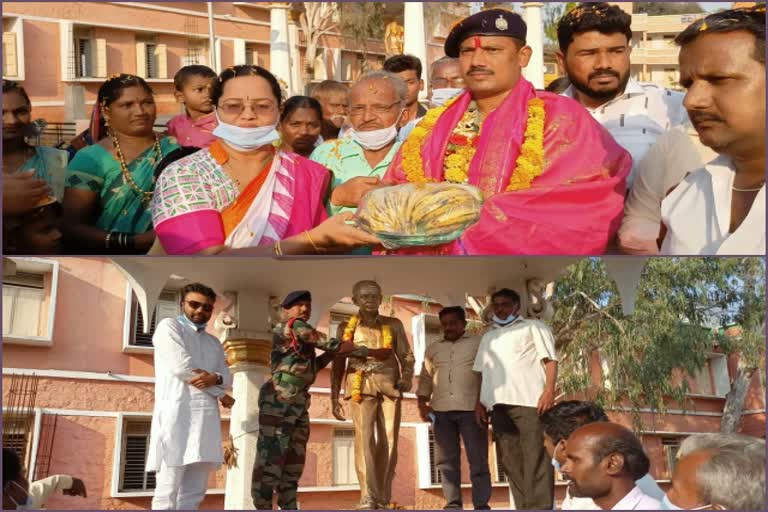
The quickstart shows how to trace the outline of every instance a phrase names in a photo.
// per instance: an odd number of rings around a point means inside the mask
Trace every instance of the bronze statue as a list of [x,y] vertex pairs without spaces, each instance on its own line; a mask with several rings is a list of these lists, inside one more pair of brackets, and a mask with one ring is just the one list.
[[395,21],[391,21],[386,27],[385,32],[385,52],[388,57],[403,54],[404,44],[404,27]]
[[370,358],[336,358],[333,363],[331,393],[333,415],[341,421],[345,421],[344,410],[339,399],[342,380],[344,383],[344,400],[348,401],[355,432],[355,465],[362,496],[357,509],[387,508],[391,505],[392,483],[395,470],[403,393],[411,390],[414,367],[414,358],[401,321],[396,318],[379,315],[379,307],[382,301],[381,287],[374,281],[360,281],[353,286],[353,303],[359,307],[359,313],[339,326],[337,336],[343,340],[371,348],[389,348],[393,351],[386,360],[380,361]]

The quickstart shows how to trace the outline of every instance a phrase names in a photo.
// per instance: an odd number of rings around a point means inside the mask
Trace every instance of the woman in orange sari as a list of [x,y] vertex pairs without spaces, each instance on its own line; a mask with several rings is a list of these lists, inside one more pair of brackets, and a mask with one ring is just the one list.
[[[276,129],[281,103],[281,92],[278,82],[270,72],[257,66],[237,66],[224,71],[214,85],[212,98],[216,106],[218,125],[212,134],[218,138],[211,146],[172,164],[160,175],[152,205],[153,220],[156,232],[165,252],[169,254],[219,253],[223,246],[234,249],[271,247],[277,255],[282,253],[280,240],[290,239],[291,252],[322,252],[334,237],[323,236],[321,240],[314,240],[311,231],[328,217],[323,203],[331,175],[324,167],[294,153],[276,150],[273,143],[280,138]],[[360,239],[351,245],[371,244],[371,240],[360,231]],[[341,224],[345,235],[353,228]]]

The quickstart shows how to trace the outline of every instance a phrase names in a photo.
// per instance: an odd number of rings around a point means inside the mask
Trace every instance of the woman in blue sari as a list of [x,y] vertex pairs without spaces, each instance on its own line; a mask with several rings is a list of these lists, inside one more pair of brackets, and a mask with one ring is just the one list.
[[67,152],[53,148],[29,145],[26,138],[36,136],[31,117],[31,102],[24,88],[16,82],[3,80],[3,128],[2,133],[3,137],[4,213],[14,215],[24,214],[32,210],[41,202],[49,202],[51,197],[61,202],[64,189],[64,179],[67,163]]
[[79,253],[120,254],[143,254],[151,247],[155,238],[149,206],[155,189],[155,168],[164,156],[179,147],[173,137],[162,137],[154,132],[156,109],[152,90],[141,77],[122,74],[109,79],[100,87],[97,99],[98,114],[103,116],[109,135],[96,143],[79,151],[68,166],[64,199],[64,227],[69,251]]

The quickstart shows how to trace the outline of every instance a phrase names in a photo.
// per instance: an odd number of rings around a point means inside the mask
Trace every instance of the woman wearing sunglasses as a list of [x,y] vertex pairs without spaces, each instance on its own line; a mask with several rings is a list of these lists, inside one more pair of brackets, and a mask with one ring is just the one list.
[[343,219],[324,222],[327,218],[324,203],[330,179],[329,173],[324,167],[294,153],[276,149],[274,144],[279,138],[277,127],[281,104],[281,91],[278,81],[269,71],[257,66],[244,65],[229,68],[220,75],[212,91],[218,124],[212,135],[218,138],[209,148],[175,162],[160,175],[152,205],[154,226],[163,250],[170,254],[214,254],[226,249],[258,248],[251,253],[298,253],[342,252],[358,246],[376,243],[374,238],[346,224]]

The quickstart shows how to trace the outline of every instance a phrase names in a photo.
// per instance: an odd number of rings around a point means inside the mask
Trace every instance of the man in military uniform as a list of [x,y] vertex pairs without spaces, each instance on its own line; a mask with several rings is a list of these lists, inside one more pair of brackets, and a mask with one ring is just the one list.
[[[318,371],[330,361],[333,355],[384,358],[388,357],[390,350],[370,350],[366,347],[356,347],[351,343],[342,343],[336,338],[327,338],[307,323],[311,314],[311,293],[302,289],[288,294],[281,305],[284,311],[284,320],[273,329],[273,347],[271,355],[271,378],[261,387],[259,399],[259,435],[257,445],[257,455],[252,477],[252,495],[256,509],[271,511],[273,492],[277,493],[278,506],[282,509],[298,510],[297,489],[305,461],[305,449],[309,434],[309,420],[308,411],[310,403],[309,388],[315,380]],[[315,358],[315,348],[323,350],[327,353]]]
[[396,464],[402,401],[402,394],[411,388],[414,369],[414,357],[407,339],[402,322],[396,318],[379,315],[379,307],[382,301],[381,287],[374,281],[360,281],[353,286],[353,303],[359,307],[359,314],[353,318],[354,328],[347,329],[349,323],[341,323],[337,336],[345,341],[350,338],[356,347],[369,347],[371,354],[376,349],[392,346],[388,357],[382,361],[376,361],[355,352],[349,354],[349,361],[338,357],[334,359],[331,396],[334,416],[341,421],[345,420],[343,408],[339,399],[342,380],[345,384],[345,400],[350,400],[351,415],[355,430],[355,465],[361,492],[360,509],[387,508],[391,503],[392,483]]

